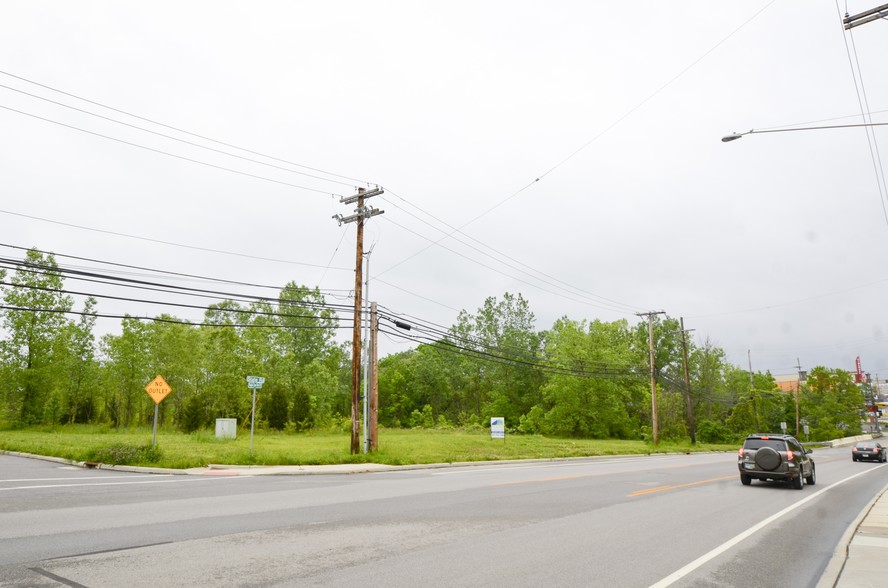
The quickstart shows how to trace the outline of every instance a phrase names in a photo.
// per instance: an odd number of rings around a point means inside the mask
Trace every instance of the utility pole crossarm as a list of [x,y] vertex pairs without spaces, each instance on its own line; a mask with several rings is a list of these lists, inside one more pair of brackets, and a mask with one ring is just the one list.
[[853,16],[849,16],[847,13],[843,21],[844,29],[846,30],[884,18],[888,18],[888,4],[884,4],[863,12]]

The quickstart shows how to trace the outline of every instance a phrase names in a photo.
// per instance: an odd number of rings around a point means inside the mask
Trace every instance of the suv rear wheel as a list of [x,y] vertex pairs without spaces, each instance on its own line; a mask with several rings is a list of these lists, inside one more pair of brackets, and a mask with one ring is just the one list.
[[803,477],[802,472],[799,472],[799,475],[791,480],[791,484],[793,488],[799,490],[803,489],[804,481]]
[[749,475],[743,474],[741,472],[740,476],[740,480],[743,485],[751,485],[752,479]]
[[808,485],[815,485],[816,481],[816,470],[813,464],[812,465],[810,475],[811,476],[806,477],[805,480]]

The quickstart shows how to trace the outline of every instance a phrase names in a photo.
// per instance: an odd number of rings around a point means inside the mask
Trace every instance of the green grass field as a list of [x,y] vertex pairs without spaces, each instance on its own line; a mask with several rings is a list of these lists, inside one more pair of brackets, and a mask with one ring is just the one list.
[[558,439],[532,435],[507,435],[506,439],[491,439],[488,431],[380,429],[378,451],[372,454],[350,455],[350,435],[346,433],[311,433],[291,434],[262,431],[255,434],[251,456],[249,430],[239,430],[237,439],[217,439],[212,431],[199,431],[191,434],[169,431],[158,431],[156,451],[151,448],[152,432],[150,428],[125,430],[83,425],[71,426],[0,431],[0,450],[21,452],[84,461],[172,468],[202,467],[211,464],[242,465],[315,465],[370,462],[393,465],[444,463],[491,460],[532,459],[703,451],[735,451],[737,446],[662,442],[657,447],[642,441],[609,440]]

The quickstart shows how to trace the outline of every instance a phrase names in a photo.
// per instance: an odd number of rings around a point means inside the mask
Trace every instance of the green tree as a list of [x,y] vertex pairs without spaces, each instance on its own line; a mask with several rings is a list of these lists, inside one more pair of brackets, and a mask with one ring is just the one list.
[[263,395],[267,399],[262,405],[264,418],[268,424],[269,428],[276,430],[283,430],[287,423],[289,415],[289,403],[286,392],[280,384],[272,382],[270,386],[266,383]]
[[[1,287],[6,310],[3,316],[3,330],[7,335],[0,343],[0,356],[7,367],[7,397],[10,412],[23,423],[31,424],[45,421],[44,405],[52,399],[53,404],[59,402],[58,398],[66,389],[63,357],[67,353],[66,336],[69,322],[65,315],[73,306],[73,299],[63,292],[63,279],[53,256],[31,248],[7,285]],[[59,416],[60,410],[53,414],[49,416]]]
[[648,394],[643,381],[632,375],[632,368],[637,366],[632,347],[632,337],[625,321],[606,323],[595,321],[591,323],[571,321],[565,317],[557,321],[546,337],[546,357],[563,369],[551,376],[542,389],[545,402],[535,409],[527,425],[541,432],[559,436],[604,438],[609,437],[637,437],[645,414]]
[[246,375],[262,375],[257,373],[248,373],[259,363],[254,363],[251,354],[246,351],[242,336],[243,328],[237,325],[249,324],[251,317],[247,311],[235,302],[227,301],[212,306],[205,313],[203,330],[204,357],[201,387],[201,393],[207,396],[208,418],[211,422],[217,418],[236,418],[243,422],[250,414],[252,398],[246,386]]
[[736,400],[729,395],[725,377],[728,367],[724,350],[716,346],[708,337],[701,347],[693,347],[689,353],[690,372],[692,376],[692,393],[695,399],[695,413],[699,418],[721,423]]
[[413,380],[411,372],[411,360],[417,351],[411,350],[380,358],[378,369],[379,423],[391,427],[401,427],[407,425],[412,411],[418,408],[412,398],[411,388]]
[[817,366],[809,372],[806,384],[801,393],[800,403],[802,412],[809,424],[811,440],[822,441],[862,434],[860,413],[864,408],[863,394],[854,382],[852,374],[848,371]]
[[65,420],[69,423],[87,423],[93,420],[96,413],[96,402],[101,390],[99,364],[96,358],[95,336],[93,332],[96,319],[95,309],[96,305],[95,299],[91,297],[86,299],[83,311],[77,323],[69,323],[67,337],[68,347],[66,370],[68,374],[68,384],[64,407]]
[[543,339],[542,334],[535,330],[535,318],[526,300],[520,295],[506,293],[501,301],[489,296],[475,315],[462,311],[449,334],[454,344],[472,351],[467,358],[453,360],[452,364],[460,367],[461,377],[473,384],[464,389],[480,393],[479,398],[462,402],[462,406],[475,406],[488,416],[504,416],[507,423],[516,423],[542,400],[540,389],[545,377],[538,365]]
[[[328,426],[338,416],[346,413],[336,411],[335,407],[342,394],[338,370],[335,366],[331,367],[330,358],[320,357],[305,365],[301,366],[295,371],[295,380],[292,384],[293,398],[292,420],[301,431],[316,426]],[[335,350],[331,353],[336,354]]]
[[159,404],[159,417],[162,425],[171,415],[174,423],[182,416],[186,402],[190,396],[198,394],[203,380],[203,354],[205,350],[203,339],[205,333],[193,325],[169,315],[163,313],[153,322],[145,326],[145,334],[147,338],[150,372],[162,375],[173,391]]
[[153,409],[153,402],[145,391],[145,387],[157,374],[151,373],[150,352],[148,329],[139,319],[128,316],[122,320],[122,331],[120,335],[107,334],[102,339],[102,348],[105,358],[106,386],[105,409],[113,426],[120,427],[143,424]]

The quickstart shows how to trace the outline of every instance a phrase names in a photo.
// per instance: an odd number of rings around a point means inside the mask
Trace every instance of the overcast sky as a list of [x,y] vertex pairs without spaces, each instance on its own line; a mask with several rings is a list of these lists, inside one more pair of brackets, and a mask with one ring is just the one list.
[[[383,186],[385,194],[367,202],[385,212],[367,222],[364,241],[370,255],[370,298],[392,311],[449,327],[462,309],[475,312],[487,297],[521,293],[543,330],[559,318],[640,321],[636,313],[654,310],[683,318],[698,345],[707,338],[724,349],[733,363],[778,374],[824,365],[853,371],[858,354],[865,370],[888,378],[888,213],[888,194],[880,186],[881,163],[863,128],[755,134],[727,144],[719,140],[726,134],[758,129],[861,123],[863,96],[875,122],[888,122],[888,21],[880,20],[843,32],[841,17],[875,7],[880,0],[619,2],[592,1],[130,2],[4,1],[0,26],[0,243],[119,263],[281,287],[289,281],[319,288],[344,305],[354,286],[355,224],[339,225],[330,217],[354,211],[338,201],[361,187]],[[153,316],[164,311],[199,322],[201,312],[99,300],[99,311]],[[22,91],[216,150],[199,147],[52,104]],[[216,143],[85,102],[80,97],[223,143]],[[382,355],[412,348],[408,341],[386,337]],[[882,155],[888,159],[888,127],[874,127]],[[100,319],[100,332],[119,332],[119,321]],[[3,256],[24,254],[2,247]]]

